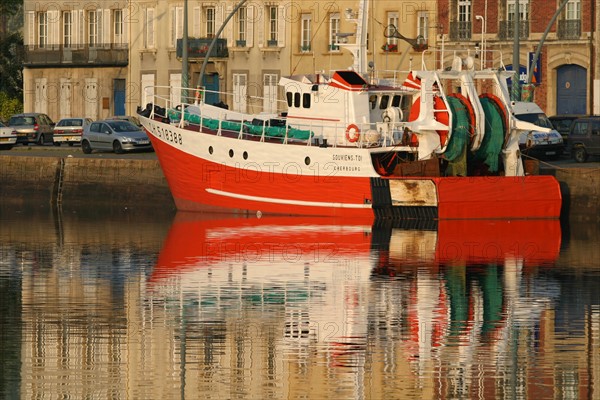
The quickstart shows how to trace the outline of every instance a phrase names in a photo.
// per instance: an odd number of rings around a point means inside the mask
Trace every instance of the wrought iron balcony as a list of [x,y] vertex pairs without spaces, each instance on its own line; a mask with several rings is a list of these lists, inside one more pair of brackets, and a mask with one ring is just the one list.
[[562,20],[558,21],[558,28],[557,35],[559,39],[579,39],[581,35],[581,20]]
[[[188,38],[188,59],[201,59],[205,58],[213,38]],[[227,39],[217,39],[209,57],[214,58],[227,58],[228,56]],[[178,58],[182,57],[183,50],[182,39],[178,39],[177,42],[176,54]]]
[[[514,21],[500,21],[500,29],[498,34],[499,40],[514,39]],[[529,20],[523,20],[519,22],[519,39],[527,39],[529,35]]]
[[58,45],[47,45],[43,47],[35,45],[23,45],[25,67],[68,66],[128,66],[128,44],[117,44],[107,43],[94,46],[86,45],[74,45],[70,46]]
[[455,21],[450,23],[450,40],[466,40],[464,39],[470,40],[472,36],[472,21]]

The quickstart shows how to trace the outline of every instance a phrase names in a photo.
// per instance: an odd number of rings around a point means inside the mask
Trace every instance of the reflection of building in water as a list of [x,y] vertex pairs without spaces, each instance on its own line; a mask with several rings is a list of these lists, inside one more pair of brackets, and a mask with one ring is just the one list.
[[[157,398],[237,397],[254,398],[457,398],[574,397],[593,398],[599,387],[600,312],[597,300],[587,298],[581,304],[577,296],[562,297],[568,277],[553,276],[551,249],[561,245],[553,222],[543,224],[543,234],[533,242],[530,228],[520,224],[508,244],[490,236],[478,225],[479,242],[465,234],[444,237],[447,225],[434,230],[381,229],[362,225],[333,226],[301,219],[202,221],[175,221],[151,275],[143,268],[160,244],[153,240],[137,241],[135,234],[114,233],[67,235],[44,269],[35,266],[35,253],[23,264],[22,307],[21,396],[27,398],[64,393],[74,397]],[[581,330],[564,332],[565,327],[578,325],[556,315],[573,306],[583,310]],[[535,257],[521,250],[527,242],[539,245]],[[499,250],[488,254],[475,250],[493,242]],[[494,231],[510,233],[496,224]],[[4,252],[20,245],[13,242]]]

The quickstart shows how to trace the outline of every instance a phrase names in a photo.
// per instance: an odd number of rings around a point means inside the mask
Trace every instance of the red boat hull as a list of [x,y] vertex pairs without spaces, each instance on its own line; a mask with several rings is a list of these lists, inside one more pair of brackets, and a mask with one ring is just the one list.
[[[559,184],[553,176],[496,177],[371,178],[363,176],[339,175],[332,176],[306,175],[296,174],[292,163],[288,173],[274,173],[218,164],[182,151],[150,135],[156,152],[178,209],[182,211],[212,211],[241,214],[260,213],[265,214],[351,217],[367,217],[375,215],[386,217],[420,217],[424,216],[441,219],[559,218],[561,206],[561,196]],[[433,183],[435,204],[422,208],[416,203],[400,210],[392,204],[388,188],[392,180],[425,180]]]

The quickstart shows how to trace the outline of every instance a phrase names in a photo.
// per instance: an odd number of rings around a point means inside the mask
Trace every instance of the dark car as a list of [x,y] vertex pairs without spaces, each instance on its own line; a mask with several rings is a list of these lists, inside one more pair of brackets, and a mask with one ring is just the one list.
[[13,128],[14,128],[17,133],[17,143],[21,143],[27,145],[30,143],[35,143],[40,145],[53,142],[53,132],[55,124],[46,114],[40,113],[24,113],[11,116],[8,125]]
[[569,146],[571,154],[576,161],[581,163],[586,162],[589,156],[595,156],[600,155],[600,116],[589,116],[576,119],[573,123],[569,135]]
[[580,114],[564,114],[560,115],[550,116],[549,119],[553,125],[556,130],[562,135],[565,146],[567,146],[568,142],[568,137],[571,126],[574,121],[579,118],[585,116]]

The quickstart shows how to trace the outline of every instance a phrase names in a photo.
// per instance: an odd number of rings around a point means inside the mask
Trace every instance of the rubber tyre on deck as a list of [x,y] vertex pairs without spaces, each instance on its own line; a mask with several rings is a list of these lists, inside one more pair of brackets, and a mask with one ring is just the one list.
[[116,141],[113,142],[113,149],[116,154],[121,154],[124,152],[122,146],[120,142],[116,140]]
[[92,150],[92,149],[88,141],[82,141],[81,145],[82,151],[85,154],[91,154]]
[[588,155],[584,148],[582,147],[578,147],[573,150],[573,157],[576,161],[580,163],[584,163],[587,161]]

